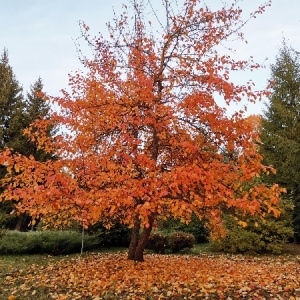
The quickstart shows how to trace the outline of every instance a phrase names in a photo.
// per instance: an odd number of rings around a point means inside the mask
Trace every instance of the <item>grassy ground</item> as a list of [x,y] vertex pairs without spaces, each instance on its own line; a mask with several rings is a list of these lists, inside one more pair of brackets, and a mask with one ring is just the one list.
[[[10,288],[4,288],[4,282],[9,281],[10,277],[15,277],[19,275],[20,279],[17,283],[21,286],[24,283],[22,277],[27,274],[31,274],[34,269],[46,268],[49,264],[59,264],[60,262],[75,258],[80,256],[80,254],[74,254],[70,255],[61,255],[57,256],[43,255],[0,255],[0,299],[3,300],[7,299],[12,300],[36,300],[53,299],[49,295],[49,291],[42,287],[38,287],[30,292],[25,289],[23,294],[19,295],[14,298]],[[98,252],[109,253],[115,253],[124,252],[128,249],[122,248],[104,248],[99,250]],[[87,256],[87,253],[83,254]],[[33,295],[32,294],[33,291],[35,291]]]
[[55,257],[39,255],[34,255],[14,256],[7,255],[3,256],[0,256],[0,299],[8,299],[12,300],[17,299],[22,299],[26,300],[33,299],[48,299],[47,296],[46,291],[39,289],[36,295],[25,295],[14,298],[11,291],[11,288],[5,286],[5,282],[10,280],[14,275],[20,277],[20,280],[16,284],[21,286],[23,283],[22,276],[26,276],[27,272],[29,273],[30,268],[37,268],[46,266],[50,263],[54,263],[64,258],[62,257]]
[[[91,296],[84,298],[79,294],[77,296],[77,290],[74,290],[72,298],[65,298],[55,293],[53,285],[39,285],[41,278],[47,283],[47,271],[49,274],[49,270],[56,272],[60,265],[73,261],[75,262],[80,257],[78,253],[74,255],[62,256],[34,255],[18,256],[0,256],[0,299],[19,300],[25,300],[62,299],[103,299]],[[293,258],[300,259],[300,245],[288,244],[287,243],[284,256],[288,258]],[[199,255],[200,254],[209,253],[208,244],[198,244],[194,249],[187,254]],[[108,249],[103,249],[97,253],[102,256],[106,253],[118,253],[122,255],[122,260],[124,260],[124,254],[127,249],[121,248],[112,248]],[[145,299],[176,299],[173,297],[161,297],[163,298],[143,298]],[[205,299],[222,299],[217,296],[213,296],[213,298],[202,298]],[[24,278],[29,279],[30,285],[24,281]],[[43,270],[45,270],[45,277],[43,277]],[[266,257],[266,261],[268,261],[270,257]],[[68,285],[68,291],[72,288]],[[244,299],[253,299],[251,298],[244,297]],[[275,298],[272,299],[285,299],[285,298]],[[286,298],[288,299],[299,299],[297,298]],[[85,254],[87,257],[91,254]],[[110,299],[119,299],[111,297]],[[134,299],[143,299],[142,297]],[[170,262],[172,262],[172,258],[170,258]],[[264,258],[260,258],[262,262]],[[185,299],[179,297],[178,299]],[[271,299],[267,297],[264,299]]]

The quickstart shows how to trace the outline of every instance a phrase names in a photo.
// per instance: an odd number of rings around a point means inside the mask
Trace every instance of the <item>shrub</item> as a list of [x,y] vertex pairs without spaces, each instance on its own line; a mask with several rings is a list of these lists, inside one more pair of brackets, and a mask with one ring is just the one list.
[[32,244],[30,244],[29,240],[27,237],[27,233],[20,232],[16,231],[6,231],[8,232],[4,235],[0,241],[0,254],[27,254],[32,253]]
[[229,253],[244,253],[253,254],[258,252],[266,246],[264,241],[262,241],[260,235],[254,232],[248,231],[242,228],[237,228],[230,231],[225,237],[220,240],[216,241],[217,240],[212,240],[210,244],[211,251],[223,251]]
[[228,214],[223,216],[223,221],[228,232],[226,236],[216,240],[212,238],[210,244],[211,250],[218,251],[223,251],[231,253],[260,253],[269,252],[273,254],[280,254],[283,250],[284,245],[293,234],[293,231],[291,227],[291,217],[292,203],[288,200],[281,200],[281,214],[279,218],[275,218],[272,214],[267,214],[264,221],[257,216],[247,215],[243,218],[247,223],[246,227],[239,226],[237,220],[232,215]]
[[150,235],[148,242],[146,246],[146,249],[148,249],[152,250],[156,253],[164,254],[168,246],[168,241],[167,237],[164,234],[160,233],[154,233]]
[[[41,252],[56,255],[66,254],[80,252],[82,245],[82,237],[81,233],[74,231],[52,231],[52,234],[46,231],[41,232],[41,237],[42,241],[41,246]],[[101,241],[98,237],[94,236],[84,235],[84,250],[90,250],[98,246]]]
[[194,236],[192,234],[183,232],[175,232],[170,234],[168,240],[169,246],[172,252],[173,253],[177,253],[182,250],[186,248],[193,248],[196,242],[196,240]]
[[[26,232],[8,231],[2,238],[0,241],[0,254],[31,254],[44,253],[54,255],[66,254],[80,252],[82,243],[82,238],[80,233],[73,231],[55,231],[33,232]],[[98,247],[101,242],[98,237],[94,236],[90,236],[86,235],[84,241],[84,249],[89,250]]]
[[199,220],[195,214],[192,214],[191,221],[187,224],[180,222],[180,220],[175,219],[172,217],[166,220],[163,220],[159,222],[158,227],[159,230],[168,233],[168,234],[172,232],[184,232],[192,234],[196,239],[197,243],[204,243],[208,242],[209,238],[209,231],[205,225],[206,224],[205,220]]
[[6,235],[7,231],[7,229],[3,228],[0,227],[0,239]]

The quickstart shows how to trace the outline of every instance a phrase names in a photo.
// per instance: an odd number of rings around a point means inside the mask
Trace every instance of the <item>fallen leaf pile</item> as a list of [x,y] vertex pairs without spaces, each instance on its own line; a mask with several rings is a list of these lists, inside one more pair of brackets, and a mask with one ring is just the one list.
[[9,290],[12,295],[20,296],[25,293],[33,295],[33,300],[37,289],[42,288],[47,290],[49,299],[164,299],[294,299],[300,299],[300,270],[299,257],[286,256],[272,257],[250,257],[227,255],[203,255],[199,256],[165,255],[146,255],[144,263],[137,263],[126,260],[126,254],[94,254],[83,257],[68,259],[45,266],[32,266],[25,272],[16,272],[6,277],[3,288]]

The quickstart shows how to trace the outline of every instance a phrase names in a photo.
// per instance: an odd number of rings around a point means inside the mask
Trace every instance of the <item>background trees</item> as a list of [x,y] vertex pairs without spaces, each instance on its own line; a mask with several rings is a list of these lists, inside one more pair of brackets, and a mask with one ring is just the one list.
[[[43,87],[42,79],[38,77],[37,81],[30,86],[30,90],[27,94],[25,101],[24,121],[25,127],[24,125],[23,130],[29,127],[32,123],[38,119],[50,119],[50,103],[47,101],[45,101],[45,96],[43,92]],[[26,140],[26,144],[22,148],[22,152],[21,153],[27,156],[32,155],[39,161],[46,161],[47,159],[54,158],[52,153],[47,153],[41,149],[38,149],[36,143],[32,142],[28,137],[22,133]],[[47,131],[46,135],[51,136],[55,135],[54,125],[50,125]]]
[[300,232],[300,73],[299,54],[284,43],[280,50],[275,63],[271,68],[272,89],[268,104],[261,125],[261,143],[260,150],[264,157],[264,161],[267,165],[272,164],[278,172],[266,178],[267,182],[272,183],[276,182],[287,189],[287,197],[292,200],[295,206],[294,213],[294,226],[295,232]]
[[13,148],[18,152],[22,151],[22,146],[20,140],[22,140],[22,133],[21,131],[24,127],[23,119],[23,115],[25,108],[25,104],[23,100],[22,89],[15,77],[12,68],[9,64],[8,53],[5,49],[1,57],[0,66],[0,120],[1,124],[0,129],[0,146],[2,150],[5,147],[9,147]]
[[[49,113],[50,107],[44,99],[42,93],[43,85],[40,77],[31,87],[31,89],[24,100],[23,89],[17,80],[12,68],[9,63],[8,51],[4,49],[0,63],[0,149],[10,148],[14,151],[26,156],[33,155],[37,160],[42,161],[50,158],[52,154],[47,154],[42,150],[38,150],[36,144],[30,141],[28,137],[24,135],[24,130],[37,119],[41,117],[49,117]],[[14,227],[18,230],[26,228],[29,221],[25,214],[21,214],[18,218],[10,214],[13,210],[13,203],[9,202],[2,202],[0,205],[0,223],[11,228]],[[6,175],[6,170],[2,165],[0,168],[0,177],[1,179]],[[49,128],[48,133],[51,134],[51,128]]]
[[[11,66],[9,64],[8,52],[5,48],[1,56],[0,65],[0,149],[2,150],[6,147],[14,148],[18,151],[22,151],[21,142],[19,142],[25,138],[22,137],[23,119],[24,105],[22,92],[22,88],[16,79]],[[14,218],[10,214],[13,206],[12,203],[6,202],[2,202],[0,205],[1,212],[0,213],[0,221],[2,226],[9,226]],[[4,166],[0,166],[0,177],[1,179],[6,175],[6,170]]]

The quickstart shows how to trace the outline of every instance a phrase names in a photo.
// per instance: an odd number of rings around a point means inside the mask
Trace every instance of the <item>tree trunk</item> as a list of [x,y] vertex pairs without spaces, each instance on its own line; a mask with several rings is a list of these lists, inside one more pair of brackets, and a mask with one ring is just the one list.
[[26,218],[26,215],[24,214],[20,214],[18,217],[17,222],[15,228],[16,231],[21,231],[23,226],[23,224]]
[[135,260],[135,251],[138,243],[139,237],[140,225],[140,221],[138,217],[139,216],[136,216],[133,229],[132,232],[131,239],[128,252],[128,259],[131,260]]
[[[138,219],[138,226],[135,225],[133,230],[130,244],[128,254],[128,259],[140,262],[144,261],[143,253],[144,255],[144,250],[149,239],[150,234],[152,230],[153,220],[153,218],[149,218],[149,227],[144,227],[142,234],[139,237],[140,222]],[[137,230],[138,227],[138,232]]]
[[148,228],[144,227],[141,237],[139,240],[138,244],[135,251],[135,259],[133,260],[140,262],[144,261],[144,256],[143,258],[144,250],[149,239],[150,234],[152,230],[152,223]]

